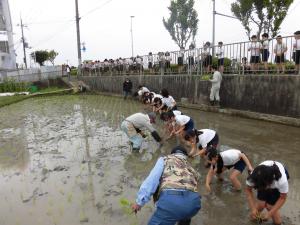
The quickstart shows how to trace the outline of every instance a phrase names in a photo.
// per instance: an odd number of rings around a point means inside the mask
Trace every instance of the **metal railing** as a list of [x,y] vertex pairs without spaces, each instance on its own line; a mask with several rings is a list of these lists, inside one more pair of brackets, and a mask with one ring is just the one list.
[[[262,46],[262,41],[257,42],[261,44],[254,44],[250,41],[226,44],[222,45],[223,55],[225,57],[211,56],[213,47],[217,53],[219,46],[209,47],[205,49],[204,47],[181,51],[173,51],[149,55],[139,56],[140,60],[136,60],[138,57],[114,60],[109,60],[102,62],[97,61],[84,63],[82,66],[82,76],[96,76],[129,75],[135,74],[146,75],[160,75],[177,74],[200,75],[210,74],[212,65],[218,66],[224,74],[235,74],[239,75],[254,74],[300,74],[299,67],[296,69],[296,57],[299,53],[300,46],[296,46],[298,50],[296,55],[294,44],[295,40],[294,36],[281,37],[283,45],[285,45],[287,50],[281,52],[276,39],[269,39],[267,50],[259,49],[255,55],[258,57],[254,57],[253,46]],[[224,68],[220,67],[221,62],[224,57]],[[279,57],[280,53],[285,56]],[[164,53],[169,53],[168,56]],[[300,57],[297,56],[298,61]],[[275,52],[277,52],[277,58]]]

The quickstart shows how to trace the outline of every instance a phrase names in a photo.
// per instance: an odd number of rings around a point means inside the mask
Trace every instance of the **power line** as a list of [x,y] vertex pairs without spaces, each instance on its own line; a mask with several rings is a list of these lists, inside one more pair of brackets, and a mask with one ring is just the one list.
[[72,21],[72,24],[68,24],[70,25],[66,27],[65,26],[61,29],[48,37],[43,39],[44,40],[39,41],[38,43],[33,46],[35,47],[40,46],[42,44],[51,40],[56,37],[62,33],[66,31],[73,26],[73,22],[74,22],[76,21]]
[[27,25],[40,25],[47,24],[62,23],[67,23],[72,21],[76,21],[74,20],[63,20],[59,21],[45,21],[35,22],[27,23]]
[[108,4],[109,3],[113,1],[114,0],[109,0],[105,2],[101,5],[92,9],[86,13],[82,16],[80,17],[82,18],[90,14],[91,14],[96,11],[102,8]]

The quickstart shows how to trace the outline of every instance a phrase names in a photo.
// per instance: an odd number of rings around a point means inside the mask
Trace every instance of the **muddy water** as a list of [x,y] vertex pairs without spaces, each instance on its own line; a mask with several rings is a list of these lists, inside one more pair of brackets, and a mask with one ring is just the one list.
[[[95,96],[65,96],[61,97],[38,98],[32,99],[0,109],[0,225],[66,225],[89,224],[93,225],[136,224],[146,224],[154,208],[151,202],[136,216],[130,214],[127,207],[119,202],[134,201],[136,193],[140,184],[147,175],[160,155],[168,153],[171,147],[176,144],[176,140],[172,140],[159,150],[155,142],[150,138],[146,140],[139,154],[131,154],[125,135],[120,131],[119,126],[123,118],[135,112],[143,110],[141,105],[132,101],[125,102],[121,99],[111,97]],[[246,152],[254,165],[266,159],[273,159],[283,162],[288,166],[291,176],[289,198],[282,211],[285,223],[295,225],[300,224],[300,163],[299,149],[300,143],[300,129],[296,128],[258,121],[231,117],[217,114],[181,109],[184,113],[192,116],[197,123],[198,128],[214,128],[220,133],[222,149],[231,147],[238,148]],[[194,159],[193,163],[201,175],[202,210],[193,220],[192,224],[205,225],[250,225],[244,193],[234,193],[227,178],[223,183],[213,182],[212,186],[214,193],[210,195],[205,194],[203,183],[206,172],[202,162]]]

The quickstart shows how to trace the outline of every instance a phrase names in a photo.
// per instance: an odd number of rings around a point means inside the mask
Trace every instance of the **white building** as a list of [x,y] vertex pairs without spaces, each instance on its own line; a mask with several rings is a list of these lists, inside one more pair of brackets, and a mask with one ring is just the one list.
[[13,38],[13,34],[11,18],[10,10],[8,0],[0,0],[0,71],[4,71],[17,69],[16,68],[16,57],[14,47]]

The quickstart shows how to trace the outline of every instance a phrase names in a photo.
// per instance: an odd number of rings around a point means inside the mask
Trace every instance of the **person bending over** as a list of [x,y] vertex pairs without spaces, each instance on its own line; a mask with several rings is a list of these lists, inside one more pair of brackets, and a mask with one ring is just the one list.
[[[288,172],[281,162],[274,161],[270,160],[262,162],[259,166],[257,166],[246,180],[247,188],[245,189],[247,198],[251,212],[251,218],[254,220],[263,220],[265,221],[271,219],[273,220],[274,225],[282,225],[282,220],[279,212],[281,208],[286,202],[287,196],[289,190],[289,186],[288,182],[289,176]],[[253,193],[253,189],[257,190],[257,198],[256,200]],[[263,211],[265,208],[267,211],[265,214]]]
[[140,148],[142,144],[143,140],[146,136],[143,131],[143,130],[147,130],[151,132],[151,134],[156,141],[160,143],[162,141],[159,135],[155,129],[151,124],[155,123],[156,114],[152,112],[151,112],[147,114],[140,113],[136,113],[128,117],[122,122],[121,127],[122,130],[128,137],[133,149],[134,150],[138,151]]
[[222,176],[221,176],[224,171],[232,169],[232,171],[230,175],[230,179],[235,190],[240,191],[241,189],[241,184],[238,178],[241,175],[247,165],[247,167],[249,172],[252,172],[253,170],[252,166],[249,160],[245,154],[239,150],[235,149],[231,149],[218,153],[216,148],[210,147],[208,151],[208,158],[211,164],[211,166],[208,172],[206,179],[206,188],[208,192],[211,192],[211,188],[210,186],[212,179],[216,174],[220,180],[223,180]]
[[[188,132],[194,129],[194,122],[192,118],[186,115],[180,115],[179,113],[182,113],[179,111],[175,110],[175,113],[172,111],[167,112],[164,117],[165,117],[165,121],[168,121],[175,124],[174,128],[170,135],[168,139],[175,135],[177,135],[183,138],[187,131]],[[176,112],[180,112],[178,113]]]
[[162,105],[156,110],[158,111],[162,110],[165,106],[167,109],[166,111],[177,110],[177,107],[176,102],[172,96],[170,95],[169,94],[168,90],[166,89],[162,89],[161,92],[162,97],[163,95],[162,101]]
[[190,156],[193,157],[199,155],[203,158],[207,153],[207,148],[213,146],[211,147],[217,148],[219,143],[219,137],[216,131],[209,129],[203,129],[199,130],[193,129],[194,130],[189,130],[185,135],[185,140],[190,144],[192,148],[191,149]]
[[201,198],[198,192],[198,185],[199,175],[187,161],[187,150],[181,146],[177,146],[172,151],[170,155],[158,159],[155,166],[141,186],[137,195],[136,203],[132,205],[132,210],[136,213],[148,202],[149,202],[152,195],[156,205],[156,209],[149,221],[147,225],[174,225],[178,222],[179,225],[189,225],[191,222],[191,218],[197,214],[201,207]]

